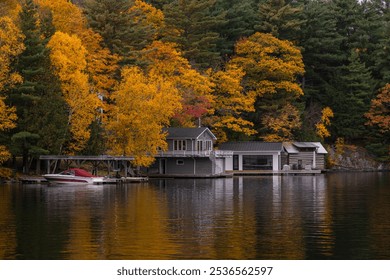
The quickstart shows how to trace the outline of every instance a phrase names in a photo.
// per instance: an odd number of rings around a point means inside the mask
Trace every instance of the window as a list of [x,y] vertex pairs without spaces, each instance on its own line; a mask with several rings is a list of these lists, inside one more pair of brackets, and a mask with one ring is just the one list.
[[207,140],[205,141],[197,141],[197,151],[211,151],[213,148],[213,144],[211,140]]
[[273,160],[272,155],[244,155],[243,158],[243,170],[272,170],[273,164]]
[[211,151],[213,147],[212,142],[213,141],[208,140],[205,142],[206,146],[206,150]]
[[186,140],[174,140],[173,145],[174,143],[174,150],[177,151],[185,151],[186,149]]

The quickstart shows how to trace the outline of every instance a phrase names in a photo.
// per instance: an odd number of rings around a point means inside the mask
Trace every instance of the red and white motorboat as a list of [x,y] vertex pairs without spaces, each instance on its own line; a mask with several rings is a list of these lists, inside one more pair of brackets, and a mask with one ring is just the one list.
[[103,182],[104,177],[99,177],[94,175],[90,173],[85,170],[78,168],[72,168],[57,174],[46,174],[42,176],[50,183],[55,184],[102,184]]

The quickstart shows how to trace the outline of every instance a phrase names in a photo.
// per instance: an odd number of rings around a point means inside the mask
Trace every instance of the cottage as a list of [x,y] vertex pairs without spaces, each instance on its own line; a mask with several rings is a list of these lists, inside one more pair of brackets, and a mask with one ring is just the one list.
[[289,165],[291,169],[317,169],[321,170],[325,169],[326,164],[325,161],[325,157],[327,153],[326,149],[322,145],[321,143],[317,142],[284,142],[283,145],[288,155],[287,160],[287,165]]
[[269,170],[276,171],[281,170],[282,166],[286,163],[287,156],[283,147],[282,143],[271,143],[255,141],[243,141],[241,142],[229,142],[221,144],[219,149],[222,151],[232,151],[233,155],[232,160],[232,165],[230,166],[230,170],[244,171],[247,170]]
[[156,161],[152,166],[148,168],[147,172],[149,176],[157,175],[158,176],[174,176],[176,177],[185,176],[204,177],[225,175],[227,161],[226,159],[232,156],[232,152],[222,152],[214,150],[214,145],[216,138],[214,134],[206,127],[199,127],[197,128],[167,128],[163,130],[168,134],[166,139],[168,146],[168,150],[159,152],[156,156]]

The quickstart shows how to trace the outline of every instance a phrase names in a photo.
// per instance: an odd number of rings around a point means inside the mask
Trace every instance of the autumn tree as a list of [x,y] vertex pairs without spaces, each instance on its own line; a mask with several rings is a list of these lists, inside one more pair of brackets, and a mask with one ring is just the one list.
[[[87,51],[86,55],[87,65],[86,71],[89,75],[91,90],[97,94],[106,96],[115,83],[115,75],[117,74],[118,68],[117,64],[119,59],[117,56],[112,54],[108,48],[105,48],[103,42],[104,38],[93,30],[87,26],[87,21],[79,7],[66,0],[39,0],[42,8],[48,10],[53,16],[53,23],[56,30],[70,35],[74,35],[81,39],[83,45]],[[72,15],[71,20],[69,20],[69,15]]]
[[0,17],[2,17],[6,16],[12,19],[16,19],[18,15],[20,9],[20,5],[18,0],[2,0],[0,3]]
[[291,42],[277,39],[270,34],[256,33],[246,39],[240,40],[236,45],[236,56],[231,60],[231,64],[240,66],[245,71],[244,84],[245,91],[249,94],[254,94],[257,98],[255,106],[255,113],[251,115],[251,120],[255,125],[262,138],[268,141],[280,141],[292,139],[294,130],[299,128],[301,123],[300,118],[300,110],[296,107],[297,99],[304,93],[297,81],[297,77],[305,72],[300,51]]
[[148,166],[154,161],[154,157],[159,149],[166,149],[165,135],[162,131],[162,128],[169,125],[170,119],[180,107],[180,95],[173,83],[162,76],[155,73],[145,74],[139,67],[125,67],[122,72],[122,79],[116,90],[112,95],[113,104],[109,111],[105,128],[107,132],[107,137],[108,153],[113,155],[134,156],[135,158],[134,164],[138,166]]
[[368,122],[365,124],[372,126],[377,126],[382,133],[386,133],[390,132],[390,84],[387,84],[371,102],[370,111],[364,115],[368,118]]
[[68,118],[68,123],[70,134],[70,138],[66,148],[66,152],[71,154],[82,150],[90,137],[90,133],[89,126],[95,118],[97,110],[100,104],[100,101],[95,93],[91,92],[88,81],[88,76],[85,72],[87,64],[86,59],[86,50],[82,45],[81,40],[75,36],[60,32],[56,32],[51,39],[48,45],[51,50],[50,56],[57,75],[61,83],[63,97],[67,104]]
[[180,51],[176,48],[175,44],[156,41],[143,50],[143,55],[142,62],[145,66],[146,71],[154,75],[161,76],[170,81],[180,93],[181,99],[181,110],[176,111],[174,119],[177,125],[189,127],[194,126],[195,123],[204,116],[213,112],[213,97],[212,92],[213,88],[213,84],[207,76],[200,73],[191,66],[188,60],[183,57]]
[[[215,72],[210,72],[211,80],[214,84],[213,91],[214,101],[213,106],[214,110],[213,114],[207,117],[204,122],[209,126],[210,126],[217,137],[219,142],[223,142],[237,138],[241,135],[251,136],[257,132],[253,129],[254,124],[252,122],[245,119],[245,113],[254,111],[255,96],[252,94],[246,94],[242,85],[242,80],[246,73],[240,68],[235,65],[230,65],[228,64],[225,69]],[[236,134],[236,138],[232,136]]]
[[334,116],[332,109],[329,107],[325,107],[321,112],[321,118],[316,124],[316,133],[322,140],[325,138],[330,136],[330,133],[328,127],[330,126],[331,122],[331,118],[335,117]]
[[[4,131],[6,131],[15,127],[16,125],[17,116],[15,112],[17,110],[13,107],[8,107],[4,102],[4,97],[0,97],[0,133]],[[2,145],[0,145],[0,165],[5,161],[10,158],[11,155],[8,150],[6,146]]]
[[[0,93],[0,131],[1,133],[15,127],[17,118],[16,112],[16,108],[5,105],[5,98],[3,92],[6,87],[12,87],[15,83],[21,82],[21,78],[19,74],[11,70],[11,64],[15,57],[23,51],[24,47],[22,42],[23,36],[15,24],[7,17],[1,17],[0,20]],[[6,146],[0,144],[0,165],[11,156]]]
[[11,86],[22,81],[21,77],[18,73],[11,71],[11,64],[17,55],[19,55],[24,49],[23,40],[23,36],[20,31],[10,18],[6,17],[1,17],[0,20],[0,78],[0,93],[4,88],[6,86]]
[[369,110],[364,116],[369,120],[365,124],[373,128],[369,136],[370,144],[366,147],[374,154],[376,154],[379,159],[385,161],[390,161],[390,145],[389,141],[390,137],[390,84],[388,84],[381,89],[376,97],[371,101],[371,105]]

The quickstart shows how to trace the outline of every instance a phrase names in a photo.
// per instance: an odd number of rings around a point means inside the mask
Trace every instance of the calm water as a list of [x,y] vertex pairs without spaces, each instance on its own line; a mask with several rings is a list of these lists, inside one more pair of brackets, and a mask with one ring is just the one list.
[[0,185],[0,259],[244,259],[390,259],[390,173],[349,173],[314,176],[290,176],[240,177],[227,179],[167,180],[153,180],[147,183],[122,186],[113,185],[60,187],[41,185]]

